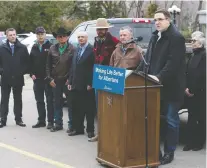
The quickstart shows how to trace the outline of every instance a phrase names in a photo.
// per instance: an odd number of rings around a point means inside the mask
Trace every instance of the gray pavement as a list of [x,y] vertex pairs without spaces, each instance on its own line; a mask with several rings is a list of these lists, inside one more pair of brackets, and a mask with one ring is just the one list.
[[[66,168],[101,168],[102,166],[98,164],[95,159],[97,154],[97,142],[91,143],[87,141],[87,134],[73,137],[69,137],[66,133],[68,116],[67,118],[67,110],[68,109],[64,108],[64,130],[54,133],[49,132],[46,128],[34,129],[31,128],[33,124],[37,122],[37,113],[35,101],[33,92],[32,87],[32,81],[27,78],[26,83],[23,92],[23,119],[27,126],[26,128],[22,128],[15,125],[13,111],[13,99],[11,94],[10,108],[10,112],[8,118],[7,126],[0,130],[0,168],[57,168],[61,167]],[[179,145],[175,155],[175,160],[171,164],[164,166],[158,166],[164,168],[205,168],[206,154],[206,149],[196,152],[191,151],[187,152],[183,152],[182,149],[183,145]]]

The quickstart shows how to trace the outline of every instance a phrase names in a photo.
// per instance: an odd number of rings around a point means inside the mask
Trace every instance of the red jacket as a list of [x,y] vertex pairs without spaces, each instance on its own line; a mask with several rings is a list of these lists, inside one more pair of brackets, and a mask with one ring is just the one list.
[[105,40],[102,43],[100,40],[99,41],[97,37],[95,38],[94,47],[95,60],[95,64],[108,65],[109,65],[110,59],[112,54],[116,47],[116,46],[119,42],[119,41],[116,37],[112,36],[109,32],[107,32]]

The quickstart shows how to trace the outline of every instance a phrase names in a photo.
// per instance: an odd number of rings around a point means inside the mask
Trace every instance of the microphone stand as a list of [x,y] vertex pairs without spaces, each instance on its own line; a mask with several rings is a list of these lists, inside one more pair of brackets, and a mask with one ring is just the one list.
[[145,87],[144,86],[145,90],[144,93],[145,91],[145,157],[146,161],[145,164],[145,168],[149,168],[148,163],[148,104],[147,89],[147,76],[149,64],[148,64],[143,56],[142,57],[144,64],[144,73]]

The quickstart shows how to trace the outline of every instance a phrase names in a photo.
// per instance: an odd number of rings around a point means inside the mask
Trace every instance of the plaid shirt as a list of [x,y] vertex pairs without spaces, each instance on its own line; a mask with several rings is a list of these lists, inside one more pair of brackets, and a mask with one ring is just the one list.
[[113,37],[108,31],[104,40],[103,40],[98,37],[95,37],[94,47],[95,61],[96,64],[107,65],[109,65],[110,59],[112,54],[115,49],[115,47],[119,42],[119,40],[115,37]]

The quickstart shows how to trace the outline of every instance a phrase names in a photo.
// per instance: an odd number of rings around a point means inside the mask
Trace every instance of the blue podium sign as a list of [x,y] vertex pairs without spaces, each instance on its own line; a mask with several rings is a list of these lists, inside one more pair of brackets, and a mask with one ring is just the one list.
[[124,95],[125,79],[125,74],[126,70],[122,68],[119,68],[108,66],[99,65],[95,64],[94,66],[93,77],[93,88],[97,89],[98,90],[104,90],[104,91],[113,93],[118,94]]

